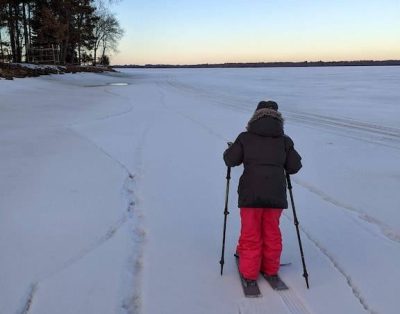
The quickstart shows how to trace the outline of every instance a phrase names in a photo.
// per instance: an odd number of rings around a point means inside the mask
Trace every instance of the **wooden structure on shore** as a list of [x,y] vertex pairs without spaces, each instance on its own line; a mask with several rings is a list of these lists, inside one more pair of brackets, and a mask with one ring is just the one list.
[[60,50],[58,46],[51,44],[52,45],[37,46],[28,48],[27,60],[29,63],[42,64],[59,64],[60,62]]

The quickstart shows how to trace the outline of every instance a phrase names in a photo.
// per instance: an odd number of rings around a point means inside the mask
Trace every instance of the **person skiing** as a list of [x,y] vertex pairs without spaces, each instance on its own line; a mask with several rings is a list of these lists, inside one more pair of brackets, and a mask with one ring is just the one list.
[[301,157],[295,149],[292,139],[284,133],[283,118],[278,109],[278,104],[272,100],[259,102],[255,112],[248,123],[246,132],[242,132],[223,154],[225,164],[229,167],[237,166],[243,163],[244,171],[239,181],[238,192],[238,205],[240,209],[241,223],[241,230],[236,253],[239,257],[239,272],[248,285],[255,284],[259,273],[272,278],[277,276],[280,265],[280,258],[282,250],[282,239],[279,224],[279,220],[283,209],[288,208],[286,192],[286,174],[295,174],[302,168]]

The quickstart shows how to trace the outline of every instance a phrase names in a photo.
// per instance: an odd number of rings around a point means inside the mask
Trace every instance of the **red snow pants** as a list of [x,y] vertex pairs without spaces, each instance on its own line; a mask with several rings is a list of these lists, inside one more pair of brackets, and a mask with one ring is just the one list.
[[270,275],[274,275],[278,272],[280,264],[280,258],[282,250],[282,239],[279,224],[279,220],[283,209],[263,208],[240,208],[241,222],[241,232],[237,248],[237,252],[239,256],[239,271],[246,279],[257,279],[260,271]]

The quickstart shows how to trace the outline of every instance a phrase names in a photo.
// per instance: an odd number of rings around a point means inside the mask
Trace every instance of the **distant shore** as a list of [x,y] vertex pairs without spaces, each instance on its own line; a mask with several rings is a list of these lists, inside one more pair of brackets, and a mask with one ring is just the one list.
[[384,60],[380,61],[372,60],[358,60],[354,61],[314,61],[292,62],[269,62],[247,63],[228,63],[206,64],[173,65],[169,64],[155,64],[137,65],[133,64],[129,65],[113,65],[113,68],[255,68],[278,67],[322,67],[345,66],[400,66],[400,60]]

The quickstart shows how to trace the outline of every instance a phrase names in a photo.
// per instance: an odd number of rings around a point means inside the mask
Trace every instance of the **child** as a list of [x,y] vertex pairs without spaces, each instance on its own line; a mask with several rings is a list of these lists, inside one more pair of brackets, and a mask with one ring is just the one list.
[[284,134],[283,119],[276,102],[272,101],[261,101],[247,126],[247,132],[242,132],[235,141],[224,153],[224,160],[227,166],[232,167],[244,164],[244,170],[239,182],[238,192],[239,196],[239,204],[241,219],[241,232],[236,252],[239,256],[239,271],[249,285],[254,284],[260,272],[268,276],[276,276],[279,270],[282,247],[282,239],[279,224],[279,220],[283,209],[288,207],[286,192],[286,179],[285,172],[289,174],[297,173],[301,167],[301,157],[295,149],[292,139]]

